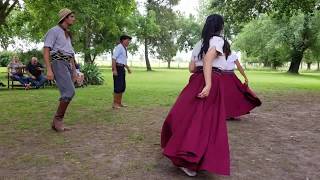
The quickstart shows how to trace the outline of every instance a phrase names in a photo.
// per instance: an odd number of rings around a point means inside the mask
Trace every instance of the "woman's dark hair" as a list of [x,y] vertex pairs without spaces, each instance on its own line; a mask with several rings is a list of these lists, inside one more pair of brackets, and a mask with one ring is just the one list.
[[228,56],[232,55],[231,54],[231,48],[230,44],[227,39],[224,39],[224,42],[223,51],[226,57],[227,60]]
[[199,59],[202,59],[204,55],[205,54],[206,54],[209,48],[209,43],[210,39],[214,36],[220,36],[224,26],[224,21],[222,16],[217,14],[214,14],[207,17],[205,24],[202,31],[202,46],[199,55],[198,54]]

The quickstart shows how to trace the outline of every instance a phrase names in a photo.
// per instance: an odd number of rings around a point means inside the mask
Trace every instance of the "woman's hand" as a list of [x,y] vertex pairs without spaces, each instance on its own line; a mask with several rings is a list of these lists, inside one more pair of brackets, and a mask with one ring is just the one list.
[[211,86],[212,85],[206,85],[198,95],[197,97],[202,98],[208,97],[210,92]]

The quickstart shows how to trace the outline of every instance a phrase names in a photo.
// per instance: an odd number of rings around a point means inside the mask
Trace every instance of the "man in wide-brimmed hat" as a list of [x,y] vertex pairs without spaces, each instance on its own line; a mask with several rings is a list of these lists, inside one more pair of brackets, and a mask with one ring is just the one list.
[[122,103],[122,96],[125,91],[126,87],[125,72],[125,68],[127,69],[128,73],[132,73],[128,65],[127,64],[127,57],[128,59],[127,52],[127,48],[132,38],[130,36],[126,35],[122,35],[121,37],[120,35],[120,42],[115,48],[112,57],[112,68],[114,84],[114,99],[112,107],[115,109],[118,109],[122,107],[126,107],[127,106]]
[[74,12],[69,9],[65,8],[60,10],[58,15],[59,17],[58,25],[50,29],[47,33],[45,37],[44,44],[44,60],[46,64],[47,72],[47,79],[50,80],[56,79],[55,80],[60,92],[59,106],[53,118],[52,127],[55,131],[60,132],[71,130],[68,128],[64,127],[63,121],[64,115],[69,104],[75,94],[74,79],[76,78],[75,63],[74,57],[75,53],[71,41],[72,39],[69,29],[70,26],[74,24],[75,20],[75,16]]

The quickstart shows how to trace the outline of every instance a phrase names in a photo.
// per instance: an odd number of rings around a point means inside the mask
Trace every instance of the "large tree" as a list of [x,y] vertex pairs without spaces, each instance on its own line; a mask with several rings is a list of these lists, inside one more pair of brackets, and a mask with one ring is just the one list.
[[[265,15],[253,20],[246,24],[240,33],[236,37],[234,40],[234,44],[237,48],[243,52],[246,52],[247,56],[252,59],[256,62],[262,63],[267,66],[271,66],[275,67],[280,65],[290,60],[290,58],[295,51],[294,46],[298,46],[301,41],[303,41],[301,36],[301,32],[305,27],[304,20],[306,16],[300,13],[296,15],[289,18],[285,17],[277,19]],[[311,32],[308,36],[309,36],[309,41],[304,43],[308,49],[317,49],[316,45],[319,40],[318,36],[319,36],[320,31],[318,27],[317,22],[318,17],[316,16],[311,18],[311,22],[309,23]]]
[[14,12],[14,10],[19,4],[19,0],[7,0],[3,1],[0,1],[0,44],[1,48],[5,49],[5,51],[12,42],[12,39],[14,35],[14,30],[13,32],[12,27],[13,23],[9,20],[8,22],[8,19],[11,15],[12,17],[12,12]]
[[[168,56],[164,51],[171,49],[166,53],[172,54],[172,48],[165,47],[167,48],[162,47],[163,44],[158,43],[165,37],[171,42],[169,37],[170,37],[168,33],[174,31],[170,22],[172,22],[175,16],[175,13],[172,8],[173,6],[178,4],[179,0],[147,0],[144,5],[145,9],[145,13],[139,13],[135,16],[136,20],[136,35],[140,43],[144,45],[145,58],[147,70],[150,71],[152,70],[150,63],[149,57],[149,53],[156,55],[161,58],[162,56],[160,54]],[[173,46],[174,45],[167,42],[166,41],[167,45]]]
[[319,11],[320,5],[320,0],[263,0],[259,1],[245,0],[240,0],[236,1],[230,0],[220,1],[216,0],[212,0],[212,4],[211,8],[216,10],[224,15],[226,20],[226,24],[233,24],[227,30],[230,34],[234,34],[238,33],[240,28],[246,23],[255,18],[260,16],[265,13],[277,19],[285,18],[289,19],[299,14],[303,15],[302,29],[296,35],[295,41],[290,45],[291,53],[291,60],[290,67],[288,72],[293,73],[298,73],[300,64],[304,54],[305,50],[309,48],[314,40],[314,36],[312,36],[314,29],[310,29],[310,24],[315,14]]
[[48,29],[57,24],[58,18],[58,13],[61,8],[67,7],[75,12],[77,21],[75,25],[72,27],[74,47],[79,52],[84,53],[84,59],[86,63],[92,63],[99,54],[106,52],[111,52],[114,46],[117,42],[120,34],[128,32],[126,28],[128,22],[128,18],[135,9],[135,0],[96,0],[94,2],[88,0],[78,1],[71,1],[57,0],[53,1],[43,0],[24,0],[25,6],[23,10],[24,16],[19,18],[24,20],[24,25],[21,31],[20,35],[38,42],[42,41],[44,36]]
[[[164,6],[160,5],[161,8],[155,9],[156,13],[157,23],[160,27],[160,32],[157,38],[150,42],[154,48],[155,47],[157,53],[157,57],[162,60],[168,63],[168,68],[170,68],[174,57],[178,51],[187,51],[191,49],[194,45],[200,38],[200,26],[197,20],[191,15],[186,17],[179,12],[175,12],[170,5]],[[179,1],[171,1],[176,3]]]
[[187,17],[180,15],[176,19],[176,24],[178,28],[177,37],[177,42],[179,51],[186,51],[186,52],[192,49],[195,44],[200,40],[201,36],[201,25],[197,19],[194,16],[190,15]]
[[137,12],[133,15],[132,20],[136,26],[137,27],[133,27],[134,34],[135,34],[138,39],[139,42],[144,45],[144,54],[147,71],[151,71],[152,69],[149,58],[149,53],[152,49],[153,48],[149,46],[151,45],[151,40],[157,38],[160,31],[160,26],[157,24],[155,11],[151,10],[148,10],[145,15],[143,15],[137,11]]
[[5,24],[6,23],[6,19],[13,10],[15,6],[19,3],[19,0],[1,0],[0,3],[0,26]]
[[168,63],[168,68],[171,68],[171,62],[173,61],[173,57],[177,54],[178,51],[187,51],[191,50],[196,43],[200,40],[200,26],[196,20],[193,16],[185,17],[179,14],[173,15],[168,14],[169,18],[165,18],[167,25],[162,28],[161,34],[161,38],[158,39],[156,46],[157,48],[158,58]]
[[266,67],[271,67],[275,68],[282,65],[286,60],[287,56],[289,52],[288,50],[288,46],[280,40],[279,36],[281,36],[283,31],[282,27],[275,22],[268,16],[264,16],[260,18],[252,21],[245,25],[241,32],[238,34],[234,40],[233,47],[240,50],[246,54],[246,61],[250,63],[257,63],[262,64]]

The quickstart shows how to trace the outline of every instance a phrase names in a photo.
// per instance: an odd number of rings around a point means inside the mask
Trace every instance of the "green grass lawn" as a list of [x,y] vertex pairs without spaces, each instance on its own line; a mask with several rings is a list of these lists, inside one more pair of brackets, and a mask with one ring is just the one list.
[[[127,75],[127,90],[123,100],[132,107],[151,106],[171,106],[179,93],[188,81],[190,74],[186,69],[180,70],[176,69],[172,70],[162,69],[157,69],[152,72],[147,72],[143,69],[138,68],[133,70],[133,74]],[[15,127],[27,129],[35,125],[40,127],[39,121],[31,121],[31,123],[26,123],[25,120],[37,118],[44,122],[48,122],[56,108],[59,95],[57,88],[49,88],[25,91],[21,89],[9,90],[5,88],[0,89],[0,102],[1,115],[0,124],[10,123],[13,119],[17,119],[13,125]],[[251,87],[258,93],[263,93],[284,92],[288,93],[298,91],[307,92],[320,90],[320,73],[305,73],[301,75],[291,75],[284,73],[276,72],[254,71],[247,71]],[[103,112],[111,106],[113,86],[111,72],[110,68],[101,68],[105,77],[105,83],[101,86],[90,86],[76,89],[76,95],[72,103],[71,108],[75,110],[70,112],[68,116],[73,123],[80,119],[91,118],[99,119],[103,120],[108,119],[112,121],[112,118],[105,118],[110,114],[104,113],[103,118],[93,114],[98,114]],[[6,83],[6,69],[2,68],[0,72],[2,82]],[[20,118],[16,118],[18,113]]]
[[[121,179],[156,179],[151,177],[156,177],[160,179],[182,179],[169,162],[162,158],[159,143],[160,128],[168,110],[188,81],[190,75],[187,69],[156,69],[152,72],[147,72],[141,68],[133,68],[133,74],[127,75],[127,90],[123,100],[131,107],[119,110],[111,110],[113,83],[110,68],[101,68],[105,79],[104,86],[91,86],[76,89],[76,95],[67,112],[65,119],[66,125],[73,127],[72,131],[64,133],[56,133],[50,129],[50,124],[58,103],[59,93],[55,87],[47,87],[43,89],[34,89],[27,91],[20,89],[9,90],[5,88],[0,88],[0,154],[6,154],[0,161],[0,180],[2,174],[7,175],[13,179],[37,179],[47,179],[52,175],[56,175],[60,180],[63,175],[68,179],[106,179],[110,177]],[[317,120],[319,111],[316,105],[320,92],[320,73],[304,73],[300,75],[291,75],[282,72],[266,71],[248,71],[249,82],[252,89],[261,97],[264,104],[243,121],[227,123],[230,129],[230,141],[232,145],[233,168],[236,172],[233,178],[246,177],[252,172],[259,174],[272,174],[273,170],[264,167],[271,167],[277,171],[274,176],[280,173],[289,174],[296,171],[297,167],[302,168],[299,155],[308,147],[313,150],[310,157],[317,152],[316,146],[317,142],[309,137],[317,139],[316,130],[304,131],[312,127],[317,130],[316,123],[312,120]],[[6,68],[0,68],[0,80],[6,84]],[[307,142],[299,146],[295,151],[291,149],[299,142]],[[299,139],[291,144],[291,136]],[[279,161],[266,161],[265,158],[271,158]],[[314,162],[303,159],[304,164]],[[286,164],[287,160],[292,160],[291,164]],[[302,172],[306,172],[303,168],[298,170]],[[300,110],[300,107],[309,107],[304,109]],[[246,169],[253,169],[250,173]],[[139,178],[144,174],[146,178]],[[274,149],[269,150],[272,144]],[[252,159],[257,160],[255,165]],[[279,145],[274,143],[279,140]]]

